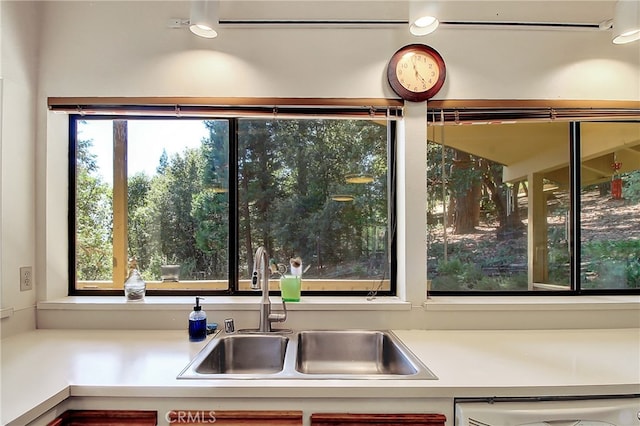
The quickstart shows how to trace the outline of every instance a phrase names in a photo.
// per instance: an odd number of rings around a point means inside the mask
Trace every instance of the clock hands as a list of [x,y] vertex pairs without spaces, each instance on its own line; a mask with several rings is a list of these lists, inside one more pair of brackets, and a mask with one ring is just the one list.
[[415,76],[420,79],[424,86],[426,87],[427,85],[426,81],[424,79],[420,74],[417,68],[416,63],[416,57],[415,55],[411,57],[412,63],[412,65],[415,72]]

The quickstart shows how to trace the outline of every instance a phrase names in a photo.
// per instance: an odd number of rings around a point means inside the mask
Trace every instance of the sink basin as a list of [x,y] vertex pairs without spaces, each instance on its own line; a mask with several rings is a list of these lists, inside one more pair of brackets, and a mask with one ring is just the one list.
[[438,379],[435,375],[407,348],[392,331],[351,330],[309,331],[290,332],[290,330],[265,333],[247,329],[247,332],[214,337],[177,377],[181,379],[401,379]]
[[181,375],[195,377],[206,377],[220,375],[267,375],[277,373],[283,370],[287,344],[289,339],[284,335],[237,334],[213,339],[190,364]]
[[346,331],[301,331],[298,337],[296,370],[304,374],[319,375],[391,375],[402,376],[418,374],[419,366],[416,360],[392,333],[381,331]]

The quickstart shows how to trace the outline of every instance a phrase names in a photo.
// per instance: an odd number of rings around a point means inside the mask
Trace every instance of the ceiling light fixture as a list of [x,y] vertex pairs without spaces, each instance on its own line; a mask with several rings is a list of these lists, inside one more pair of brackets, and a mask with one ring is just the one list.
[[439,20],[437,18],[437,3],[433,1],[410,1],[409,8],[409,21],[410,27],[409,29],[411,34],[417,36],[422,36],[427,35],[435,31],[439,24]]
[[618,0],[615,6],[615,9],[613,23],[613,44],[626,44],[640,39],[640,0]]
[[190,31],[196,35],[206,38],[215,38],[217,34],[215,27],[218,23],[218,19],[217,14],[218,4],[217,0],[192,0],[191,3],[189,26]]
[[333,201],[342,202],[349,202],[354,201],[354,196],[346,194],[335,194],[337,195],[332,195],[331,198]]
[[345,183],[360,184],[365,184],[373,182],[374,180],[373,176],[366,174],[361,173],[357,174],[349,174],[345,176]]

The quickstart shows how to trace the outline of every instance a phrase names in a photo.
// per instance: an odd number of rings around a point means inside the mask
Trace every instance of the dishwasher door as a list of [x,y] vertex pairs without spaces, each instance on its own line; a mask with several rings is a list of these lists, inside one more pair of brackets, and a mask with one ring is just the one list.
[[500,401],[492,400],[488,401],[456,402],[455,411],[455,425],[460,426],[640,426],[640,397],[632,398],[562,400],[544,400],[531,399],[519,401]]

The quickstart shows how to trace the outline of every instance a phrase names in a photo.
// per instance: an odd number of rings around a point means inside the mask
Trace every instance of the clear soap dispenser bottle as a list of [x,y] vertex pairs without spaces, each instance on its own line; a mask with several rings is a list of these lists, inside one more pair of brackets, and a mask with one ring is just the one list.
[[129,275],[127,279],[124,284],[124,290],[125,296],[127,301],[143,301],[146,291],[146,283],[142,278],[137,268],[137,261],[135,257],[132,257],[129,262]]
[[195,297],[196,303],[192,311],[189,316],[189,340],[193,342],[201,341],[205,339],[207,334],[207,317],[205,312],[200,305],[200,300],[205,298],[199,297]]

